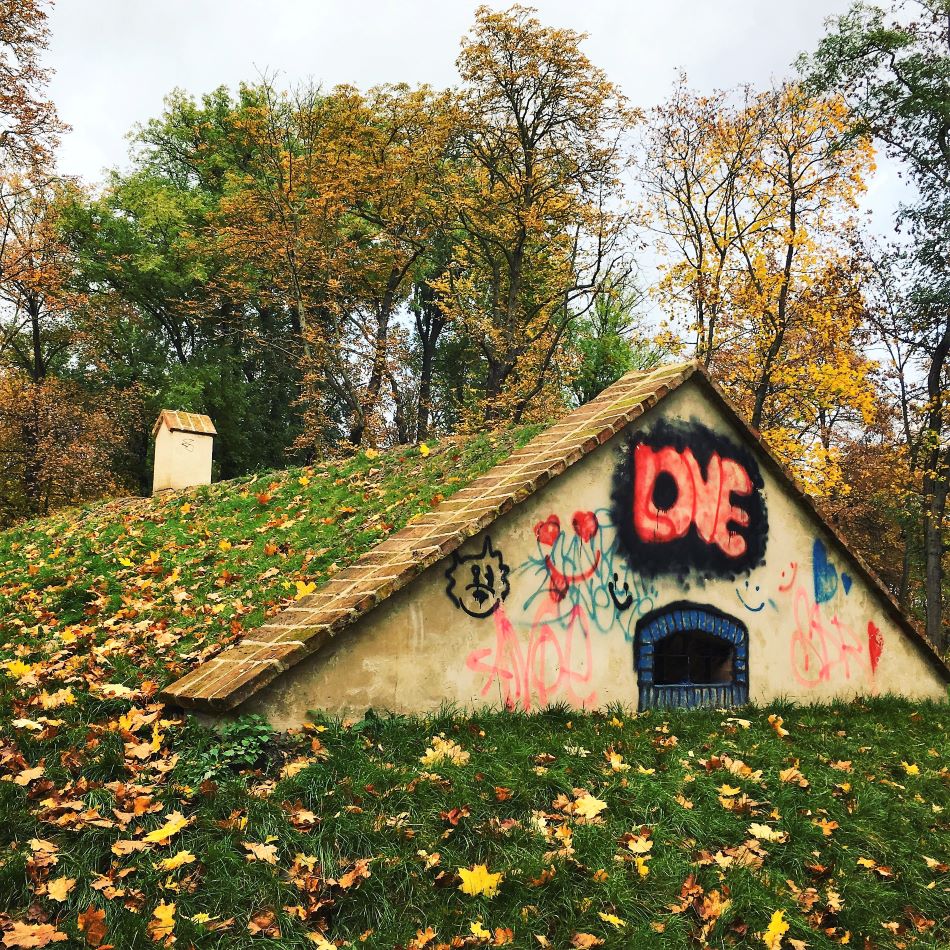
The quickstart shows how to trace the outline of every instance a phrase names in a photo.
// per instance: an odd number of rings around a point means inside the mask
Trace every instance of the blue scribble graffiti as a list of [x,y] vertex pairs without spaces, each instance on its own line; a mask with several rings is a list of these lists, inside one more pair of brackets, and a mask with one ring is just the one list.
[[553,514],[534,527],[538,552],[518,567],[517,571],[536,578],[536,587],[522,606],[527,613],[542,600],[549,600],[556,605],[559,619],[566,624],[579,608],[589,620],[591,628],[605,633],[620,626],[628,640],[632,640],[636,618],[653,609],[658,592],[653,583],[630,570],[625,557],[618,551],[616,541],[617,533],[608,508],[592,511],[577,511],[572,518],[570,531],[564,529],[558,516]]

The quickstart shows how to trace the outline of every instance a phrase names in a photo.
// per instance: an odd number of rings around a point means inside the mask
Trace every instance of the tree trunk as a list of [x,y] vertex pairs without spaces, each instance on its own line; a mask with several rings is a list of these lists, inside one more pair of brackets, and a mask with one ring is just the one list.
[[927,454],[923,483],[925,507],[924,524],[925,582],[926,600],[926,629],[928,637],[939,651],[945,647],[942,616],[943,548],[943,521],[946,510],[948,487],[948,473],[946,452],[941,448],[943,437],[943,379],[945,362],[950,351],[950,320],[946,320],[940,340],[935,348],[928,372],[927,384],[929,401],[927,425],[929,441],[933,447]]

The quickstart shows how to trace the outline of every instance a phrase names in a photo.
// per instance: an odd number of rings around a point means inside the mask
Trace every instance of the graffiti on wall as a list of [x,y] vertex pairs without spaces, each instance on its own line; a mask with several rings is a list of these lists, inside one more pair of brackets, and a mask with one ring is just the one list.
[[[775,598],[767,598],[772,608],[785,614],[791,609],[792,618],[789,661],[792,674],[798,683],[807,688],[814,688],[824,683],[858,681],[872,684],[884,647],[883,633],[871,619],[856,628],[843,619],[837,607],[844,606],[839,598],[847,598],[851,591],[853,582],[849,574],[835,565],[823,540],[816,537],[812,547],[812,569],[810,577],[803,581],[799,577],[799,565],[794,560],[785,566],[778,577]],[[742,603],[751,610],[742,592],[737,588],[736,593]]]
[[481,551],[470,555],[461,555],[455,551],[445,575],[448,581],[446,593],[452,602],[470,616],[480,618],[489,616],[499,607],[510,591],[509,568],[504,562],[501,552],[494,548],[490,537],[486,535]]
[[649,575],[668,573],[682,577],[692,571],[705,575],[733,577],[763,563],[768,533],[768,521],[760,470],[751,452],[699,423],[662,421],[647,432],[637,433],[628,442],[625,457],[617,470],[613,495],[613,519],[618,528],[620,542],[632,566]]
[[524,577],[529,592],[521,607],[522,620],[513,619],[503,604],[494,609],[495,633],[493,646],[476,649],[467,656],[467,667],[482,677],[481,695],[496,694],[507,708],[531,709],[558,700],[581,706],[594,704],[597,695],[590,687],[593,676],[592,636],[622,631],[631,641],[637,617],[653,608],[657,592],[651,581],[632,572],[623,558],[617,555],[616,534],[607,509],[575,511],[568,519],[552,513],[534,525],[535,551],[510,573]]
[[504,707],[510,710],[520,708],[525,711],[544,706],[556,699],[580,707],[596,704],[597,692],[589,688],[593,678],[593,655],[590,630],[584,612],[578,606],[570,610],[565,624],[559,613],[542,604],[524,642],[501,606],[495,613],[495,646],[472,651],[466,659],[467,668],[484,678],[481,696],[497,694]]
[[620,628],[631,641],[636,617],[653,608],[657,591],[651,580],[632,571],[624,558],[618,555],[615,530],[609,510],[604,508],[593,511],[576,511],[565,525],[556,513],[533,526],[537,552],[519,566],[518,573],[527,576],[533,589],[523,604],[523,609],[528,615],[546,602],[551,602],[564,623],[574,608],[581,610],[592,628],[604,633]]

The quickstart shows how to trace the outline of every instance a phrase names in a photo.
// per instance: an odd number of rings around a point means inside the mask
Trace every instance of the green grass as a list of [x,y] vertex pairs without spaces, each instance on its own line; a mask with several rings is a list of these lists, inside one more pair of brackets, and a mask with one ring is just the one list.
[[[262,721],[244,717],[216,733],[153,702],[155,693],[190,665],[237,638],[294,597],[297,583],[318,585],[381,538],[487,469],[533,433],[522,431],[443,443],[424,458],[416,448],[245,479],[175,496],[90,507],[0,533],[0,931],[7,946],[28,932],[33,946],[55,934],[58,946],[87,946],[89,937],[122,950],[168,942],[153,926],[155,909],[173,905],[175,947],[314,946],[317,933],[339,946],[395,948],[490,945],[562,948],[602,940],[605,947],[758,947],[774,913],[781,910],[790,926],[781,946],[886,948],[950,946],[950,754],[945,707],[882,699],[851,705],[724,712],[577,713],[443,715],[426,720],[367,715],[357,723],[320,719],[297,733],[274,735]],[[482,865],[503,876],[496,896],[463,894],[459,870]],[[459,745],[468,761],[422,764],[424,752],[441,733]],[[188,821],[163,844],[143,840],[175,812]],[[572,809],[584,792],[606,805],[592,823]],[[103,936],[78,928],[90,908],[105,915]],[[752,824],[769,826],[782,840],[756,842]],[[183,851],[194,859],[170,871],[161,862]],[[769,722],[769,714],[784,717],[785,738]],[[649,857],[639,871],[631,840]],[[792,782],[796,765],[809,785]]]
[[[780,738],[761,709],[740,711],[748,727],[723,711],[580,715],[558,708],[542,715],[483,714],[415,719],[368,716],[356,724],[316,718],[314,728],[274,737],[260,721],[240,720],[223,739],[195,722],[162,726],[161,751],[131,775],[119,735],[101,726],[128,704],[86,698],[55,712],[69,723],[45,736],[18,728],[18,750],[29,764],[44,761],[51,788],[0,783],[0,912],[21,919],[33,912],[73,937],[78,914],[91,905],[105,909],[110,942],[119,947],[148,946],[150,913],[159,902],[174,903],[178,946],[251,948],[265,939],[247,930],[254,918],[280,930],[277,947],[305,946],[307,934],[326,928],[327,939],[372,947],[405,947],[429,926],[438,934],[432,945],[471,937],[471,923],[513,931],[513,947],[537,947],[537,935],[566,948],[576,933],[594,934],[607,947],[689,947],[703,931],[702,900],[716,890],[728,904],[704,936],[711,946],[757,946],[774,910],[785,910],[790,936],[816,948],[840,945],[946,947],[950,938],[950,806],[946,712],[938,706],[883,699],[852,705],[779,709],[790,735]],[[140,840],[178,810],[191,822],[168,843],[119,857],[111,849],[118,840]],[[468,896],[459,889],[458,869],[478,864],[504,875],[496,897]],[[434,735],[448,736],[471,756],[465,764],[419,762]],[[562,808],[582,789],[606,804],[596,823],[585,823]],[[30,870],[31,839],[51,840],[59,849],[59,863],[47,872]],[[63,905],[36,894],[38,878],[69,877],[77,883]],[[623,836],[644,834],[653,842],[646,877],[639,874]],[[134,797],[161,810],[126,819],[126,827],[98,828],[92,822],[127,812]],[[789,837],[749,848],[751,823],[765,824]],[[249,860],[245,843],[273,845],[276,864]],[[163,872],[156,863],[185,849],[196,858],[176,871]],[[343,889],[337,881],[363,858],[371,875]],[[721,786],[740,789],[738,810],[723,807]],[[780,774],[797,763],[809,786],[781,780]],[[691,874],[697,899],[673,913]],[[726,755],[753,770],[747,778],[721,767]],[[629,770],[613,770],[607,752],[618,753]],[[208,913],[223,931],[187,918]],[[303,768],[281,779],[287,761]],[[599,913],[626,921],[619,930]],[[817,821],[837,822],[826,836]],[[104,883],[124,892],[109,899]]]

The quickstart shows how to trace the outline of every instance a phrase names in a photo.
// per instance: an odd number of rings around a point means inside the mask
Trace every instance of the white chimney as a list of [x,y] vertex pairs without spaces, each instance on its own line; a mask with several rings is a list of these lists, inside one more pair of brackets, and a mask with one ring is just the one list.
[[179,489],[211,483],[213,440],[217,433],[210,416],[164,409],[160,414],[153,428],[153,435],[155,439],[153,485],[153,494],[167,489]]

